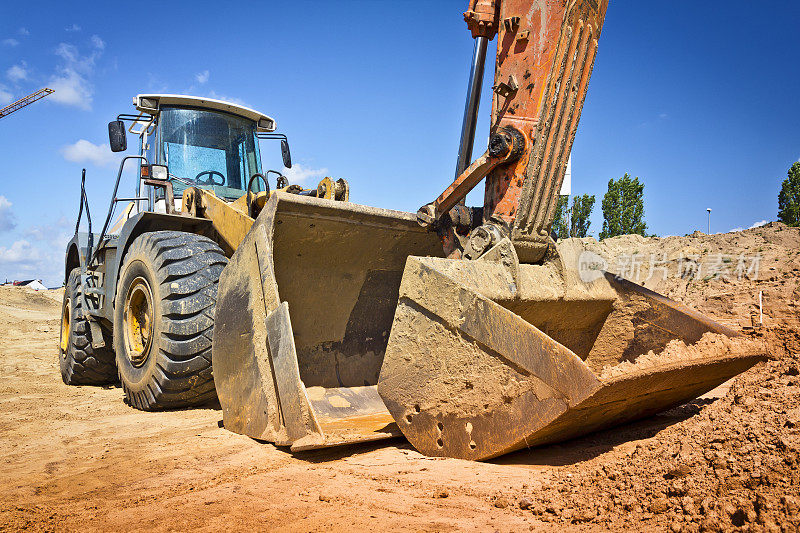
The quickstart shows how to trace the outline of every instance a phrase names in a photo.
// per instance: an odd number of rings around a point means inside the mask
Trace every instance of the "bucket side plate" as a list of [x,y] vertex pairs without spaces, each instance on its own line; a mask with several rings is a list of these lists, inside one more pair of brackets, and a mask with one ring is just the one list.
[[397,295],[406,259],[411,254],[436,255],[442,252],[436,236],[420,228],[411,214],[276,192],[272,195],[220,278],[213,346],[214,375],[226,429],[300,450],[384,438],[400,434],[375,389],[397,301]]

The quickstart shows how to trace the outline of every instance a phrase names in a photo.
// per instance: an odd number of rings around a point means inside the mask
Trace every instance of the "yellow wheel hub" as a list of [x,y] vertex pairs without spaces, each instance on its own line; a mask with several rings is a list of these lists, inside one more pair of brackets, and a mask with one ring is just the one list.
[[152,341],[153,323],[153,301],[152,292],[149,285],[143,277],[137,277],[129,287],[125,300],[123,314],[123,324],[125,348],[126,353],[133,366],[139,367],[146,361]]
[[62,311],[61,324],[61,333],[60,348],[63,355],[66,355],[67,350],[68,350],[71,327],[71,299],[67,298],[64,303]]

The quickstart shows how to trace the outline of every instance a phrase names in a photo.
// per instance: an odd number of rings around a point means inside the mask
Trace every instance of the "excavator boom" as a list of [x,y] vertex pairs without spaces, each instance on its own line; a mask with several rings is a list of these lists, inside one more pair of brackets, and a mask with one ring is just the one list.
[[[521,261],[527,263],[541,262],[548,248],[557,200],[577,128],[595,58],[608,0],[573,0],[566,2],[548,2],[544,0],[471,0],[464,17],[474,37],[480,41],[497,35],[498,43],[493,91],[489,146],[485,154],[461,172],[454,182],[436,201],[421,208],[418,217],[422,225],[436,228],[442,237],[448,257],[459,258],[466,252],[472,258],[488,249],[480,238],[472,243],[464,235],[482,223],[510,238]],[[482,217],[464,223],[459,208],[450,213],[484,177],[486,182]],[[481,251],[469,245],[484,245]]]

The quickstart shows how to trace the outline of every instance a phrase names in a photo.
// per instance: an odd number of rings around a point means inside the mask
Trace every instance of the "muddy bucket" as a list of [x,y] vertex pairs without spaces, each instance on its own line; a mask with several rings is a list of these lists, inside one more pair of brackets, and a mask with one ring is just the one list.
[[661,411],[702,394],[759,361],[764,351],[738,337],[733,331],[640,286],[599,272],[586,282],[575,267],[582,250],[571,244],[562,245],[540,265],[510,264],[492,251],[477,261],[444,259],[436,236],[420,228],[412,214],[280,193],[273,194],[220,277],[212,353],[215,383],[226,429],[288,447],[295,451],[381,439],[402,434],[423,454],[481,460],[529,446],[554,442]]
[[419,227],[412,214],[277,192],[272,195],[220,278],[212,352],[215,383],[226,429],[298,450],[371,440],[401,435],[376,391],[376,387],[396,307],[403,271],[408,255],[441,256],[441,246],[436,236]]
[[490,261],[458,261],[428,257],[409,257],[401,284],[398,304],[377,390],[410,443],[424,454],[478,460],[487,459],[527,447],[556,442],[656,413],[699,396],[764,359],[764,347],[675,302],[635,284],[600,271],[587,280],[579,271],[580,244],[567,241],[542,265],[518,265],[518,271]]

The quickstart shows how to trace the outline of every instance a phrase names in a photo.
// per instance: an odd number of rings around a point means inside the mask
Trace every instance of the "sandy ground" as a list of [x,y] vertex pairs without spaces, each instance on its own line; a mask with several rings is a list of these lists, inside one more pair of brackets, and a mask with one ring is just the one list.
[[[681,510],[692,492],[673,493],[671,488],[641,488],[654,503],[640,504],[604,499],[606,491],[600,478],[638,453],[639,470],[624,473],[633,480],[647,475],[670,480],[670,466],[645,450],[664,450],[666,441],[677,443],[696,434],[715,403],[730,401],[720,412],[732,418],[720,425],[735,424],[742,392],[728,392],[731,383],[712,394],[724,400],[699,400],[650,419],[561,444],[512,454],[488,463],[422,457],[401,438],[370,445],[297,454],[224,430],[219,408],[145,414],[124,404],[120,387],[69,387],[60,382],[57,355],[60,290],[40,293],[14,288],[0,289],[0,530],[32,529],[36,530],[117,529],[134,530],[239,529],[259,527],[281,531],[352,530],[448,531],[453,530],[512,531],[580,528],[701,530],[711,512],[717,512],[719,528],[732,528],[742,516],[747,528],[797,527],[791,501],[781,498],[781,493],[797,493],[797,464],[790,461],[799,422],[789,407],[797,407],[795,364],[800,337],[796,314],[797,255],[779,252],[769,277],[761,282],[771,297],[768,315],[782,335],[769,341],[779,348],[774,368],[762,364],[739,379],[761,391],[759,383],[772,375],[782,397],[783,414],[757,420],[785,444],[769,451],[788,464],[770,490],[775,502],[732,510],[728,516],[698,502],[696,513]],[[719,287],[747,295],[717,307],[718,317],[735,324],[752,305],[752,293],[759,283],[748,281],[746,287],[727,282]],[[701,293],[716,290],[715,280],[701,281],[697,290],[677,279],[669,289],[706,313],[712,307]],[[590,515],[575,514],[569,492],[594,493],[586,484],[603,489]],[[553,492],[565,504],[551,508],[535,498]],[[793,237],[780,246],[798,248],[800,232],[784,229]],[[717,470],[698,469],[698,487]],[[762,514],[765,505],[773,505],[771,514]],[[766,489],[756,484],[749,494]]]
[[0,524],[13,528],[74,529],[87,527],[102,529],[183,529],[267,526],[271,529],[301,531],[332,528],[362,530],[381,528],[420,531],[526,529],[537,521],[520,509],[494,507],[496,495],[518,492],[548,470],[626,448],[680,418],[665,416],[624,430],[626,437],[604,435],[568,444],[515,454],[489,464],[426,458],[400,439],[369,446],[292,455],[288,451],[223,430],[218,408],[144,414],[124,404],[120,387],[68,387],[60,381],[57,358],[59,294],[32,294],[19,289],[3,289],[0,334],[0,455],[3,465],[0,475]]

